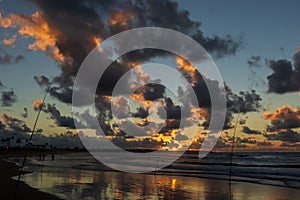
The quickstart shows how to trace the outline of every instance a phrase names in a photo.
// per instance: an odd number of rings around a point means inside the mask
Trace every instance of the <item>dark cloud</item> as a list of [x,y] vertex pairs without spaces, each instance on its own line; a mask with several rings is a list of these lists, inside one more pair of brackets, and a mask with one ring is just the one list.
[[253,112],[257,112],[261,108],[261,104],[260,103],[262,99],[260,95],[256,93],[256,91],[255,90],[247,91],[242,91],[237,94],[232,93],[232,91],[228,90],[227,91],[228,97],[227,106],[228,110],[232,111],[233,113],[237,113],[241,112],[242,113]]
[[257,130],[253,130],[246,126],[243,126],[243,128],[242,132],[248,134],[261,134],[261,132]]
[[42,75],[36,76],[34,76],[34,80],[39,84],[37,85],[43,86],[47,86],[51,83],[50,82],[49,78],[41,74]]
[[22,55],[13,56],[13,55],[7,53],[2,49],[0,47],[0,64],[3,65],[16,64],[23,60],[24,60],[24,56]]
[[49,87],[48,91],[51,96],[64,103],[71,104],[72,102],[73,82],[73,78],[70,77],[66,78],[68,77],[63,78],[60,76],[55,77],[52,81],[47,77],[43,75],[38,75],[40,76],[34,76],[34,80],[38,83],[37,84],[46,89]]
[[237,143],[248,144],[255,144],[258,142],[256,140],[247,138],[239,138],[239,136],[236,140]]
[[27,118],[28,116],[28,110],[29,109],[25,108],[22,110],[25,112],[21,113],[21,115],[23,118]]
[[181,120],[179,119],[167,119],[166,118],[165,123],[163,127],[159,132],[159,133],[165,134],[169,134],[171,130],[176,129],[177,129],[181,126],[180,125]]
[[[74,133],[69,131],[65,133],[59,134],[51,134],[53,135],[46,137],[48,136],[42,135],[42,134],[41,130],[37,130],[35,134],[33,136],[32,142],[33,146],[43,146],[46,148],[50,148],[50,144],[53,147],[61,148],[62,149],[73,148],[77,147],[78,148],[84,148],[84,147],[78,135],[82,133],[78,132],[80,133]],[[28,144],[28,141],[30,137],[30,135],[23,131],[18,131],[12,130],[6,127],[0,130],[0,138],[2,139],[0,145],[1,146],[7,145],[12,146],[18,146],[23,147]]]
[[240,125],[242,125],[246,124],[246,119],[240,119],[239,122]]
[[31,130],[25,123],[25,122],[21,120],[10,116],[6,114],[4,114],[1,116],[1,120],[3,127],[2,125],[2,129],[5,125],[5,130],[9,130],[10,133],[23,133],[30,132]]
[[[255,90],[247,91],[242,91],[238,94],[234,93],[225,83],[225,88],[227,95],[227,112],[225,121],[223,129],[228,129],[232,127],[231,121],[233,120],[233,114],[239,112],[244,114],[250,112],[258,112],[261,107],[260,103],[262,100],[261,95],[257,94]],[[179,69],[191,84],[197,96],[198,100],[199,106],[207,109],[208,113],[210,113],[211,100],[210,99],[210,95],[208,89],[206,85],[205,81],[210,82],[210,85],[214,88],[216,88],[212,90],[218,91],[219,85],[216,81],[212,81],[207,79],[204,81],[204,79],[198,71],[186,70],[186,68]],[[208,127],[209,123],[210,114],[207,114],[207,122],[204,122],[203,126]]]
[[149,111],[146,109],[142,107],[138,107],[140,108],[137,108],[136,112],[132,113],[132,116],[138,118],[147,118],[149,115]]
[[175,140],[179,141],[188,140],[188,137],[187,136],[182,134],[179,132],[176,134]]
[[[233,127],[232,122],[233,118],[234,120],[233,114],[241,113],[244,114],[251,112],[258,112],[261,107],[261,103],[262,99],[260,95],[256,93],[256,91],[255,90],[247,91],[242,91],[238,94],[233,93],[230,88],[226,85],[227,97],[227,111],[224,125],[223,129],[229,129]],[[242,122],[243,124],[243,119]]]
[[4,88],[4,84],[0,81],[0,90]]
[[256,88],[262,85],[265,85],[266,83],[266,82],[263,77],[260,76],[261,72],[262,71],[258,71],[261,70],[264,65],[263,64],[261,57],[259,56],[252,55],[248,60],[247,63],[249,66],[249,75],[248,80],[250,84],[250,88]]
[[[202,31],[201,23],[192,20],[189,15],[188,11],[179,8],[178,3],[167,0],[139,0],[133,1],[127,0],[123,1],[77,0],[48,0],[44,1],[34,0],[29,0],[35,4],[40,12],[36,12],[32,17],[22,16],[22,18],[26,23],[17,23],[16,27],[29,26],[34,26],[36,32],[41,32],[39,26],[46,23],[49,27],[49,32],[43,32],[46,36],[50,36],[51,40],[47,41],[45,49],[38,46],[36,41],[35,43],[37,50],[45,51],[46,54],[57,62],[61,70],[61,74],[51,80],[44,76],[35,77],[36,82],[43,87],[51,83],[49,94],[60,101],[68,104],[72,103],[72,95],[74,80],[79,67],[88,53],[102,40],[116,33],[133,28],[140,27],[155,26],[168,28],[182,32],[192,37],[198,42],[210,53],[216,57],[220,57],[228,55],[234,55],[242,45],[240,38],[235,39],[229,35],[223,37],[219,36],[207,36]],[[106,101],[102,96],[110,96],[115,85],[121,76],[129,70],[133,68],[132,62],[143,62],[158,57],[170,55],[159,50],[155,50],[147,49],[130,52],[111,64],[99,81],[96,103],[100,113],[100,121],[112,119],[111,112]],[[203,78],[199,72],[192,74],[182,70],[180,71],[188,77],[197,96],[200,107],[209,109],[211,104],[210,97],[207,87]],[[158,84],[149,84],[138,89],[136,93],[141,94],[144,100],[151,101],[165,98],[165,87]],[[69,117],[64,116],[52,105],[47,105],[46,110],[59,126],[74,127],[74,124]],[[166,129],[174,128],[178,127],[179,112],[180,108],[172,103],[166,103],[168,117],[174,120],[169,120],[166,125]],[[254,101],[249,103],[251,94],[241,100],[248,103],[239,102],[242,112],[246,112],[254,109]],[[206,80],[210,82],[216,89],[220,86],[216,81]],[[34,35],[33,40],[40,41]],[[99,105],[105,104],[104,108]],[[39,17],[37,21],[35,16]]]
[[262,67],[261,58],[260,56],[253,55],[248,59],[247,64],[251,67],[255,67],[259,68]]
[[285,142],[289,142],[293,143],[300,142],[300,134],[290,129],[286,129],[288,130],[281,131],[277,133],[269,134],[264,134],[265,137],[269,140],[279,140]]
[[267,119],[271,120],[271,125],[267,127],[267,131],[274,132],[272,131],[277,131],[283,129],[287,129],[296,128],[300,127],[300,111],[298,108],[294,109],[292,109],[292,107],[288,105],[282,107],[277,109],[274,113],[270,113],[266,112],[265,111],[264,118]]
[[157,26],[161,27],[168,28],[182,32],[192,37],[197,41],[208,51],[218,57],[230,54],[235,54],[235,53],[241,45],[241,41],[236,41],[229,35],[223,38],[218,36],[206,37],[200,29],[201,23],[191,20],[188,11],[179,8],[178,3],[167,0],[138,0],[134,6],[138,16],[139,22],[139,26]]
[[214,149],[223,148],[227,148],[231,147],[231,145],[227,143],[227,142],[222,139],[222,137],[220,137],[217,142],[215,146],[214,145]]
[[[167,115],[167,119],[177,119],[177,120],[181,119],[181,107],[177,105],[174,104],[171,98],[165,98],[165,104],[164,108],[161,108],[165,110]],[[163,116],[162,112],[159,111],[158,114],[159,114],[162,119],[163,117]]]
[[268,147],[272,146],[274,145],[270,142],[264,141],[262,142],[257,142],[257,146]]
[[[62,72],[60,80],[68,79],[67,83],[64,81],[59,81],[58,85],[50,89],[50,94],[65,103],[71,103],[72,84],[68,83],[70,78],[75,76],[80,65],[88,53],[99,43],[100,39],[104,39],[116,33],[136,27],[155,26],[173,29],[189,35],[201,44],[211,53],[218,57],[235,54],[241,45],[240,39],[235,40],[232,36],[228,35],[224,37],[216,36],[205,36],[201,30],[201,24],[190,19],[189,12],[179,8],[178,3],[167,0],[145,0],[131,1],[127,0],[123,1],[111,1],[87,0],[49,0],[45,1],[31,0],[42,12],[40,13],[41,19],[49,25],[51,31],[46,33],[54,38],[52,43],[46,44],[52,50],[51,55],[60,65]],[[114,85],[119,77],[130,68],[128,63],[132,61],[137,62],[145,61],[158,56],[165,56],[166,54],[159,50],[152,50],[148,49],[134,52],[124,56],[120,64],[114,63],[117,67],[106,72],[99,84],[103,90],[101,94],[110,94]],[[148,92],[144,94],[147,99],[152,98],[155,93],[159,96],[159,92]],[[163,88],[158,88],[162,92]]]
[[[57,109],[55,105],[47,104],[43,109],[44,112],[49,113],[50,117],[54,120],[58,127],[59,126],[64,127],[72,129],[74,129],[76,128],[74,122],[75,118],[74,120],[72,117],[67,116],[63,116],[59,110]],[[81,124],[79,121],[78,124]]]
[[164,141],[159,141],[148,138],[146,138],[138,140],[128,140],[127,138],[121,137],[117,137],[113,139],[112,138],[112,142],[116,145],[124,149],[150,149],[152,150],[161,149],[163,142]]
[[15,92],[11,90],[9,91],[5,91],[1,92],[1,98],[2,106],[12,106],[15,102],[16,104],[17,98],[17,97],[15,93],[13,93]]
[[294,148],[299,148],[300,146],[300,144],[298,143],[284,142],[280,144],[281,147]]
[[300,52],[298,52],[294,55],[293,59],[294,63],[293,65],[291,61],[285,59],[277,60],[271,60],[267,61],[268,66],[270,67],[273,72],[272,74],[267,77],[268,81],[268,91],[271,93],[275,93],[282,94],[292,92],[296,92],[300,90]]
[[85,1],[77,0],[72,1],[68,0],[49,0],[45,1],[31,0],[35,4],[42,10],[45,20],[49,25],[52,30],[54,35],[56,38],[56,42],[55,46],[59,49],[60,54],[64,56],[64,58],[61,63],[61,69],[64,76],[69,76],[73,75],[77,72],[78,68],[89,51],[96,46],[96,42],[92,39],[101,35],[106,35],[104,24],[97,12],[96,2],[88,0]]
[[140,92],[143,96],[145,100],[153,101],[159,99],[164,98],[165,90],[165,86],[159,84],[155,84],[151,83],[149,84],[147,84],[141,87],[137,90],[136,89],[136,93],[140,94]]

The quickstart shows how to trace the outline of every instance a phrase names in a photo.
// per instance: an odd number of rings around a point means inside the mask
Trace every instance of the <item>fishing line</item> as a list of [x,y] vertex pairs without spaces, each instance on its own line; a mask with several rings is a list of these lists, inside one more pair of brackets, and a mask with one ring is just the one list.
[[17,188],[18,190],[18,185],[20,181],[21,177],[24,172],[24,168],[26,160],[28,155],[29,147],[33,146],[32,145],[32,139],[37,125],[38,119],[39,121],[40,114],[43,108],[44,104],[46,98],[50,88],[50,83],[47,88],[46,92],[43,98],[42,104],[40,105],[36,119],[33,127],[32,130],[29,141],[26,143],[28,144],[26,149],[24,157],[21,168],[20,169],[19,175],[18,178],[16,185],[15,193],[15,197],[16,199]]

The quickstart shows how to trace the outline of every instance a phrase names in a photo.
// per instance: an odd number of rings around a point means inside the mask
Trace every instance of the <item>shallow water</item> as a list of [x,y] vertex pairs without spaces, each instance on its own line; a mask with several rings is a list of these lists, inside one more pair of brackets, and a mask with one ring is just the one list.
[[[21,179],[32,187],[37,188],[42,191],[52,194],[64,199],[80,199],[89,200],[112,199],[176,199],[180,200],[185,199],[198,199],[213,200],[220,199],[224,200],[229,199],[228,186],[228,181],[200,178],[176,176],[149,175],[143,174],[134,174],[106,171],[91,171],[72,169],[65,170],[49,169],[44,168],[39,171],[25,175]],[[281,187],[256,184],[241,182],[233,182],[232,187],[232,191],[233,199],[257,200],[258,199],[294,199],[300,195],[300,190]]]
[[[84,199],[88,200],[109,199],[204,199],[208,200],[217,199],[230,199],[227,171],[226,154],[217,154],[209,157],[203,160],[196,159],[193,155],[189,155],[179,160],[171,166],[155,174],[134,174],[111,171],[103,171],[108,169],[86,153],[77,153],[75,154],[57,155],[54,162],[48,156],[45,161],[39,161],[33,157],[29,159],[26,170],[30,170],[34,173],[25,174],[21,179],[31,186],[64,199]],[[265,185],[266,184],[272,184],[286,186],[297,186],[299,170],[294,163],[281,163],[283,167],[278,166],[276,163],[281,155],[277,155],[277,158],[270,154],[264,155],[264,162],[260,161],[261,154],[247,156],[240,156],[241,158],[236,160],[236,164],[240,164],[233,168],[235,175],[232,179],[237,180],[232,183],[232,199],[256,199],[297,199],[300,195],[300,190],[284,187]],[[16,162],[20,162],[20,157],[10,160]],[[251,182],[265,183],[261,184],[249,183]],[[264,178],[269,174],[270,178]],[[187,177],[189,176],[198,176],[196,177]],[[288,177],[283,180],[282,177]],[[294,179],[290,179],[294,175]],[[208,177],[209,179],[200,177]],[[279,180],[274,179],[278,177]]]

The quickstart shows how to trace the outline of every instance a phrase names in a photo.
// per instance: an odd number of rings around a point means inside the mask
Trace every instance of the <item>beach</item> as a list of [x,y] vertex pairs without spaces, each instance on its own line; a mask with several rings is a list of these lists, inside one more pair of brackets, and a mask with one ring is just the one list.
[[17,153],[5,152],[1,152],[0,155],[0,178],[1,176],[0,183],[1,188],[0,191],[1,199],[5,200],[16,199],[18,200],[21,199],[42,200],[40,199],[47,200],[59,200],[59,198],[55,197],[54,196],[38,190],[28,186],[28,185],[21,181],[18,185],[17,192],[16,189],[16,185],[17,181],[13,180],[12,177],[17,176],[19,173],[19,168],[13,163],[8,162],[4,160],[10,157],[23,155],[24,153],[19,152]]
[[[17,193],[17,199],[84,199],[88,200],[115,199],[201,199],[210,200],[221,199],[219,200],[240,199],[252,200],[261,199],[295,199],[300,193],[300,189],[289,187],[293,185],[278,185],[274,180],[258,179],[260,180],[233,177],[230,194],[227,177],[221,173],[221,176],[199,173],[188,169],[191,165],[185,166],[186,170],[174,170],[176,163],[168,169],[161,170],[156,173],[138,174],[119,172],[106,168],[92,157],[86,152],[57,154],[53,162],[49,154],[44,161],[39,161],[37,155],[28,157],[29,162],[24,169],[33,173],[26,173],[22,178]],[[13,163],[9,163],[1,160],[1,183],[4,187],[3,194],[8,199],[13,199],[15,184],[13,180],[17,178],[18,172],[18,168]],[[0,155],[3,158],[11,157],[10,162],[19,162],[23,159],[17,155],[10,155]]]

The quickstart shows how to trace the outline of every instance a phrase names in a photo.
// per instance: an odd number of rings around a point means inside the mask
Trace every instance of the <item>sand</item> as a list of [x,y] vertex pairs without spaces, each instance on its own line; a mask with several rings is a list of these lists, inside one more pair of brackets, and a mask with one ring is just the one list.
[[18,183],[17,193],[16,190],[16,184],[18,182],[14,180],[10,177],[17,176],[19,173],[19,169],[15,164],[7,162],[8,161],[2,160],[4,159],[15,156],[20,156],[25,153],[21,152],[19,153],[1,152],[0,155],[0,178],[1,176],[0,183],[0,195],[1,199],[6,200],[10,200],[12,199],[17,200],[21,199],[24,200],[24,199],[29,200],[56,200],[60,199],[51,195],[37,190],[30,187],[23,182]]
[[[0,152],[0,171],[1,175],[0,188],[0,199],[6,200],[15,199],[40,199],[38,200],[59,199],[54,194],[67,199],[141,199],[187,199],[226,200],[240,200],[277,199],[284,200],[297,199],[300,195],[300,190],[283,187],[233,181],[232,186],[232,199],[228,192],[228,181],[196,177],[180,176],[172,175],[134,174],[125,173],[110,171],[103,171],[83,170],[67,168],[59,169],[51,167],[43,167],[43,170],[36,173],[28,173],[22,177],[31,187],[23,182],[20,183],[16,194],[15,192],[16,182],[11,177],[17,176],[19,172],[17,166],[2,159],[12,157],[23,156],[25,152],[14,153]],[[30,187],[40,188],[43,192]],[[72,154],[66,157],[72,159]]]

